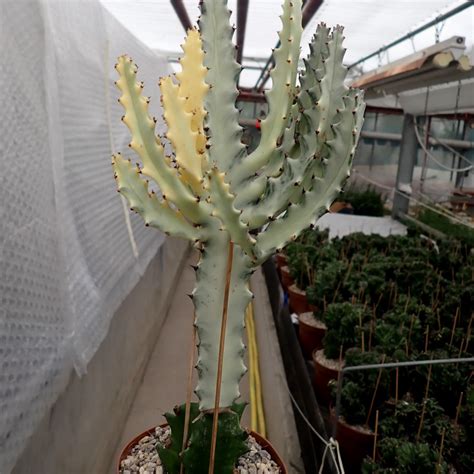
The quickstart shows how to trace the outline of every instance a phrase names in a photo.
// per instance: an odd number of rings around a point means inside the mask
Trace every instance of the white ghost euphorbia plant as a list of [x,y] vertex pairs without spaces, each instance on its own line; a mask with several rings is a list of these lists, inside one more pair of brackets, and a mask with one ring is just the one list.
[[[154,226],[168,234],[185,238],[200,246],[201,256],[196,272],[196,286],[193,293],[198,339],[198,381],[196,392],[200,402],[191,409],[194,420],[186,450],[181,453],[183,415],[180,410],[168,417],[174,435],[172,447],[160,451],[169,472],[178,472],[180,463],[184,463],[186,473],[207,472],[206,450],[210,442],[208,413],[215,405],[219,344],[229,247],[232,241],[233,253],[219,406],[221,410],[215,472],[230,473],[237,457],[245,450],[244,435],[238,424],[242,406],[235,403],[239,396],[239,383],[246,369],[243,361],[244,345],[242,340],[245,310],[252,296],[248,286],[250,276],[258,265],[316,221],[328,209],[349,175],[353,156],[363,121],[364,104],[360,91],[349,89],[344,85],[346,70],[343,64],[342,27],[330,29],[323,25],[318,26],[297,85],[297,67],[300,53],[301,23],[301,0],[284,0],[280,45],[274,52],[275,65],[271,75],[273,86],[266,96],[270,112],[261,123],[261,139],[257,148],[249,155],[241,141],[241,129],[235,104],[238,93],[236,83],[240,68],[236,61],[226,0],[203,0],[198,30],[190,30],[183,46],[182,71],[175,78],[165,77],[160,80],[161,98],[167,129],[166,136],[174,149],[174,155],[166,156],[161,138],[155,134],[156,120],[148,115],[148,98],[141,95],[142,85],[137,80],[137,67],[128,56],[120,56],[116,68],[120,76],[117,83],[122,95],[119,100],[125,110],[124,121],[133,136],[129,146],[139,155],[140,163],[136,166],[118,154],[112,158],[118,189],[149,226]],[[148,180],[155,181],[160,193],[149,192]]]

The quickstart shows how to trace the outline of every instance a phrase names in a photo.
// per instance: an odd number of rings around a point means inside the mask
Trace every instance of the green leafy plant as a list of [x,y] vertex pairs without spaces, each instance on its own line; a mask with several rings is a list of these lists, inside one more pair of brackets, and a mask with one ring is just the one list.
[[344,355],[347,349],[353,347],[361,345],[362,332],[370,319],[370,315],[362,306],[349,303],[333,303],[328,306],[326,311],[323,315],[323,320],[328,328],[323,342],[325,357],[332,359],[338,359],[342,347],[342,354]]
[[[385,438],[378,444],[379,454],[379,460],[375,462],[368,459],[364,460],[362,467],[362,474],[387,474],[391,473],[402,474],[423,474],[435,472],[438,459],[438,454],[428,443],[414,443],[403,439],[391,438]],[[444,461],[439,467],[439,473],[448,473],[448,468]]]
[[[179,457],[188,472],[197,472],[198,457],[203,467],[207,459],[203,452],[211,437],[207,412],[212,409],[229,410],[240,395],[239,382],[246,369],[243,362],[244,348],[242,337],[245,310],[252,296],[248,288],[250,276],[256,267],[314,223],[328,209],[348,177],[363,119],[364,105],[360,93],[343,85],[347,70],[342,64],[344,54],[342,27],[330,28],[320,24],[313,39],[297,89],[296,83],[301,33],[301,0],[284,0],[279,46],[274,52],[275,66],[271,73],[273,88],[267,95],[269,113],[261,123],[261,139],[256,149],[248,155],[242,143],[238,112],[235,105],[239,67],[236,62],[228,9],[224,0],[204,0],[201,4],[200,30],[190,30],[183,48],[182,71],[174,78],[166,77],[160,80],[161,97],[167,129],[166,136],[175,153],[166,157],[163,139],[155,134],[155,121],[148,113],[149,99],[142,96],[142,85],[137,80],[138,68],[127,55],[120,57],[116,66],[119,76],[117,85],[122,94],[119,101],[126,110],[122,120],[133,134],[130,146],[141,158],[136,167],[119,153],[113,156],[113,165],[119,191],[128,201],[131,208],[142,216],[146,225],[156,227],[166,233],[188,239],[201,249],[201,258],[196,270],[196,286],[192,294],[198,338],[198,383],[195,391],[199,399],[199,416],[192,421],[193,433],[185,450]],[[241,433],[234,430],[236,418],[229,415],[222,432],[239,438]],[[221,334],[224,304],[228,308],[225,338]],[[231,462],[226,460],[225,465],[216,467],[218,473],[231,473]],[[156,194],[142,177],[152,180],[160,190]],[[220,443],[217,450],[225,450],[227,445]],[[217,452],[218,459],[224,459],[224,454]]]
[[423,223],[429,226],[470,246],[470,247],[474,247],[474,231],[469,227],[459,224],[455,224],[448,218],[440,214],[429,209],[425,209],[418,213],[418,219]]
[[[361,371],[347,372],[344,378],[345,381],[341,391],[341,414],[347,423],[354,425],[364,425],[368,422],[373,423],[372,416],[382,403],[388,398],[389,376],[385,369],[380,375],[380,380],[378,370],[359,370]],[[363,352],[359,349],[350,349],[346,352],[345,363],[346,366],[357,366],[369,364],[379,364],[382,360],[380,354],[371,351]],[[373,400],[372,411],[373,412],[369,413],[371,406]],[[337,395],[333,390],[333,399]]]
[[345,190],[341,198],[342,200],[351,204],[355,215],[376,216],[384,216],[384,200],[381,194],[377,192],[373,187],[369,187],[362,189],[353,186]]

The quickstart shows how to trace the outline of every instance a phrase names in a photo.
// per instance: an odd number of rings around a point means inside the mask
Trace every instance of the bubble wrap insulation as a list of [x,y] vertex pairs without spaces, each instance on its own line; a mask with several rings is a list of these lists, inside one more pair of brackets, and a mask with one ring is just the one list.
[[140,65],[139,76],[146,84],[144,93],[153,97],[150,112],[161,118],[157,79],[169,71],[167,63],[140,43],[96,1],[53,2],[38,0],[0,1],[0,380],[0,474],[9,473],[31,434],[64,388],[73,367],[82,374],[106,334],[113,314],[136,283],[165,237],[155,230],[146,228],[138,217],[131,214],[117,194],[110,162],[112,151],[127,150],[128,131],[120,120],[123,110],[117,101],[119,92],[112,83],[117,79],[113,66],[118,55],[128,53]]

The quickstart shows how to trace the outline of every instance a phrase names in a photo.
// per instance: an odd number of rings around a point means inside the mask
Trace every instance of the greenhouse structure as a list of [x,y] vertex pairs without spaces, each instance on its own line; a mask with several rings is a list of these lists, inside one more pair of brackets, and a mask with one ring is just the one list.
[[0,467],[0,474],[417,474],[473,474],[474,465],[474,0],[0,0]]

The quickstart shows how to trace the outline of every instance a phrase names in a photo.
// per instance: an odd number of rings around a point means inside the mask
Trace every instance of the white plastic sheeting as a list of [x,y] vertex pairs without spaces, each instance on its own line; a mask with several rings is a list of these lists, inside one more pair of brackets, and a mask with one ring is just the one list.
[[9,473],[32,432],[63,389],[73,366],[82,373],[106,334],[112,315],[142,274],[165,237],[153,229],[147,229],[138,217],[130,214],[116,192],[110,157],[113,150],[126,150],[129,139],[128,131],[120,120],[123,111],[117,100],[119,91],[113,85],[115,78],[114,61],[119,54],[128,53],[140,64],[139,76],[145,81],[145,94],[152,96],[151,113],[160,117],[157,78],[169,72],[167,63],[137,40],[96,1],[7,0],[0,2],[0,377],[0,474]]

